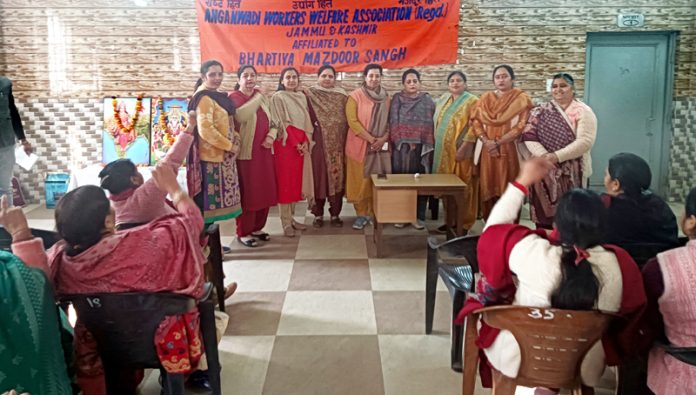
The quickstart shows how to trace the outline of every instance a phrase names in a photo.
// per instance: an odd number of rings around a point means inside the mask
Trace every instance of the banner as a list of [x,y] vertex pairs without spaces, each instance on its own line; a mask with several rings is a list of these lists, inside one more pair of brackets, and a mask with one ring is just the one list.
[[240,64],[253,64],[260,73],[278,72],[290,65],[306,73],[314,73],[322,64],[330,64],[340,71],[360,71],[369,63],[378,63],[387,69],[422,65],[455,63],[457,55],[459,0],[196,0],[202,62],[213,58],[220,61],[226,70],[236,70]]

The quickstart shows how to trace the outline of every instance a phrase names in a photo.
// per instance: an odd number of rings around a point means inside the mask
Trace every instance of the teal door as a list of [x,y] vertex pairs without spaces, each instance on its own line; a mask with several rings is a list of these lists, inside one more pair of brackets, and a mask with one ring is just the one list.
[[588,33],[585,90],[585,101],[596,113],[598,122],[597,139],[592,150],[593,174],[590,180],[590,187],[603,189],[603,177],[609,158],[618,152],[632,152],[644,158],[650,165],[653,176],[651,188],[662,195],[666,193],[670,142],[673,71],[674,33],[668,32],[652,33]]

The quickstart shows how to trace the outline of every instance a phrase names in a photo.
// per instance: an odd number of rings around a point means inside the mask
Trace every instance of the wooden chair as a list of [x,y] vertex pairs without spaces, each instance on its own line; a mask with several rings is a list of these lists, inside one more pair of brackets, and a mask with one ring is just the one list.
[[570,389],[572,395],[580,395],[588,392],[583,392],[580,374],[580,367],[583,359],[589,350],[603,335],[613,316],[595,311],[580,311],[505,305],[481,309],[467,317],[464,362],[463,395],[474,395],[478,357],[478,349],[475,344],[476,332],[476,317],[481,313],[485,322],[492,327],[510,331],[520,346],[521,356],[520,369],[516,378],[510,378],[499,374],[494,380],[493,395],[513,395],[517,386]]

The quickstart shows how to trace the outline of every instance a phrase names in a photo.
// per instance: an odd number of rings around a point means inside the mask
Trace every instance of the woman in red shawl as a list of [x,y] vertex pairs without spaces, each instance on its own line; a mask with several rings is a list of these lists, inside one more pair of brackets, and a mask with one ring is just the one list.
[[299,89],[299,73],[294,67],[288,67],[281,72],[278,89],[271,98],[270,106],[272,121],[277,129],[277,135],[274,147],[279,209],[284,235],[288,237],[295,237],[295,230],[304,230],[308,227],[294,219],[295,203],[306,198],[312,206],[314,189],[311,156],[312,137],[314,128],[310,115],[306,96]]
[[[616,323],[601,342],[594,345],[585,357],[580,371],[585,385],[595,386],[603,372],[605,364],[616,365],[620,362],[620,355],[630,352],[637,335],[635,329],[646,302],[640,271],[628,254],[620,248],[601,244],[606,223],[606,212],[598,195],[588,190],[575,189],[565,194],[559,203],[556,214],[556,229],[550,237],[542,230],[534,231],[523,226],[514,224],[530,186],[547,175],[553,164],[541,157],[525,162],[515,182],[511,183],[493,208],[477,246],[478,260],[481,276],[476,297],[468,300],[457,318],[460,323],[468,313],[484,305],[505,304],[583,310],[598,310],[617,313],[628,319]],[[510,377],[516,377],[520,362],[520,348],[510,332],[494,330],[483,324],[479,332],[478,344],[483,350],[491,366],[500,374]],[[483,385],[490,384],[490,377],[482,376]]]
[[[45,253],[41,239],[32,236],[21,209],[11,213],[20,219],[5,225],[13,237],[12,251],[29,266],[42,269],[53,283],[57,295],[120,292],[173,292],[199,298],[202,292],[204,277],[203,265],[205,261],[199,243],[199,236],[203,228],[203,218],[197,206],[178,184],[171,167],[163,166],[153,170],[153,177],[158,187],[172,197],[177,213],[161,217],[145,225],[115,233],[115,214],[103,190],[96,186],[84,186],[67,193],[59,202],[55,213],[56,227],[62,240]],[[168,372],[185,373],[194,370],[201,356],[200,337],[197,331],[198,312],[194,310],[180,317],[165,317],[157,331],[155,341],[171,341],[185,330],[192,332],[193,343],[186,341],[186,336],[175,345],[182,353],[168,356],[160,353],[160,360]],[[94,341],[78,318],[75,330],[76,365],[78,382],[85,395],[105,395],[104,375]],[[138,373],[123,374],[123,393],[130,393],[138,384]],[[8,210],[3,206],[0,216],[5,217]]]

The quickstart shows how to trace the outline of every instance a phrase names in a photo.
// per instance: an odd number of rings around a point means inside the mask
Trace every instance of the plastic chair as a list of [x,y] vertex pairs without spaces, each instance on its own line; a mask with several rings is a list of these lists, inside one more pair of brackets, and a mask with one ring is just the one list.
[[[35,237],[39,237],[43,240],[44,248],[48,249],[60,240],[60,238],[56,232],[47,230],[31,228],[30,230]],[[9,232],[5,228],[0,226],[0,249],[7,251],[11,251],[12,238]]]
[[200,324],[213,394],[221,394],[220,367],[215,326],[214,305],[210,297],[213,285],[206,283],[206,292],[199,301],[187,296],[173,293],[113,293],[66,295],[60,298],[61,302],[70,302],[75,308],[80,320],[95,339],[105,374],[107,394],[124,394],[124,390],[119,382],[118,371],[123,368],[137,369],[148,368],[158,368],[162,374],[165,394],[174,395],[184,395],[184,374],[166,374],[159,360],[154,343],[155,332],[164,316],[182,314],[191,310],[197,306],[200,313]]
[[[428,250],[426,272],[426,297],[425,332],[429,335],[432,331],[438,274],[448,289],[452,300],[452,319],[457,316],[463,305],[468,293],[474,291],[474,274],[478,272],[476,247],[480,236],[463,236],[438,244],[437,238],[431,236],[428,240]],[[463,326],[453,324],[451,330],[451,366],[454,371],[462,372]]]
[[[613,316],[596,311],[581,311],[506,305],[489,307],[475,311],[472,316],[482,315],[485,322],[492,327],[510,331],[520,346],[521,356],[520,368],[516,378],[510,378],[501,374],[496,376],[492,393],[499,395],[513,395],[517,386],[570,389],[573,395],[583,394],[580,372],[581,363],[587,352],[604,334]],[[474,395],[478,349],[475,344],[476,332],[476,320],[470,315],[467,319],[467,326],[463,389],[463,395]]]

